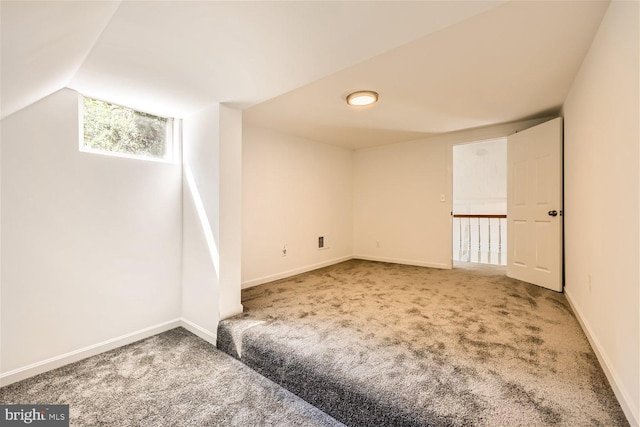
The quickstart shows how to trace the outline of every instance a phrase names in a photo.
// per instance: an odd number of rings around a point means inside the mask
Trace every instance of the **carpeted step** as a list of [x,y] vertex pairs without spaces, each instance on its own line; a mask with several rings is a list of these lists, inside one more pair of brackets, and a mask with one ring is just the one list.
[[[385,362],[380,361],[380,372],[373,372],[367,377],[358,372],[346,376],[342,369],[346,365],[357,362],[361,351],[345,348],[345,355],[341,356],[342,363],[338,363],[318,348],[318,353],[301,351],[283,340],[282,325],[258,323],[249,319],[239,318],[221,321],[218,331],[218,348],[237,358],[260,374],[278,384],[338,420],[350,426],[469,426],[482,425],[482,420],[476,418],[474,411],[478,407],[473,399],[466,401],[468,407],[464,408],[459,403],[449,405],[457,414],[448,414],[444,411],[438,411],[439,403],[446,402],[452,403],[452,395],[459,393],[460,402],[465,402],[465,392],[451,387],[442,396],[442,402],[430,403],[407,399],[403,394],[409,386],[398,379],[389,379],[388,384],[375,383],[386,370]],[[379,355],[373,354],[367,360],[367,364],[375,364],[374,359]],[[313,337],[315,332],[298,330],[302,334]]]

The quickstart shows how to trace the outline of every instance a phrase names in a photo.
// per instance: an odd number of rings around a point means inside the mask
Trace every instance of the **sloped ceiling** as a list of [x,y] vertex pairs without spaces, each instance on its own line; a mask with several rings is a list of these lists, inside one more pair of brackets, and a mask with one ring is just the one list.
[[79,69],[118,7],[119,2],[39,2],[21,1],[11,2],[1,1],[0,6],[1,39],[0,109],[2,118],[21,109],[66,86]]
[[[67,85],[84,94],[158,114],[183,118],[216,101],[245,108],[245,121],[295,135],[354,148],[399,141],[557,112],[579,67],[608,3],[596,1],[539,2],[515,1],[369,1],[349,2],[297,1],[287,2],[199,1],[47,2],[1,1],[1,112],[4,117]],[[350,91],[365,88],[380,91],[381,99],[377,106],[356,110],[347,108],[344,99]]]

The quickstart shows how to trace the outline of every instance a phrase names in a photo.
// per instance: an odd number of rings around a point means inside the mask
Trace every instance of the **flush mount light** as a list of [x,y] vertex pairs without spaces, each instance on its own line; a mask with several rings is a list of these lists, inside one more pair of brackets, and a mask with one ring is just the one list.
[[353,106],[365,106],[373,104],[377,102],[378,98],[378,93],[371,91],[359,91],[349,94],[347,97],[347,101],[348,105]]

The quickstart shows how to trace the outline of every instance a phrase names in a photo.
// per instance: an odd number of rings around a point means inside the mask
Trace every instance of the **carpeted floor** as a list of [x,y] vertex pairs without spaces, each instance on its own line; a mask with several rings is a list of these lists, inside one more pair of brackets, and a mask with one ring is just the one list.
[[220,323],[217,346],[349,426],[624,426],[628,424],[588,342],[563,295],[505,277],[504,268],[494,266],[460,265],[452,271],[354,260],[243,291],[245,313]]
[[118,427],[133,426],[173,427],[188,426],[343,426],[339,422],[288,392],[184,329],[178,328],[133,344],[77,362],[32,378],[0,388],[0,404],[70,404],[70,425],[79,427],[100,426]]

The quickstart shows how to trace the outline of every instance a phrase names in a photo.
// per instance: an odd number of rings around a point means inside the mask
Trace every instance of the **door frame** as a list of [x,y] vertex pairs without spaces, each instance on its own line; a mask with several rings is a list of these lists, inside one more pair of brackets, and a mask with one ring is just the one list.
[[453,240],[454,212],[453,214],[454,206],[454,193],[453,185],[454,171],[453,152],[454,146],[468,145],[477,143],[490,142],[504,139],[506,140],[509,134],[503,135],[499,132],[498,136],[494,135],[487,137],[480,137],[471,139],[466,138],[457,142],[451,142],[450,144],[448,153],[449,157],[449,181],[448,183],[450,215],[450,268],[453,268],[454,261],[453,256],[454,241]]
[[[564,159],[564,116],[558,115],[543,118],[498,125],[492,125],[460,132],[458,135],[452,135],[449,140],[448,159],[448,204],[450,209],[449,226],[449,268],[453,268],[453,146],[469,144],[477,142],[488,141],[502,138],[506,138],[513,133],[520,132],[559,117],[563,118],[562,137],[562,155]],[[562,218],[563,223],[562,232],[562,272],[563,290],[565,281],[565,271],[564,214]],[[562,204],[564,207],[564,179],[562,185]],[[562,160],[562,176],[564,177],[564,160]]]

